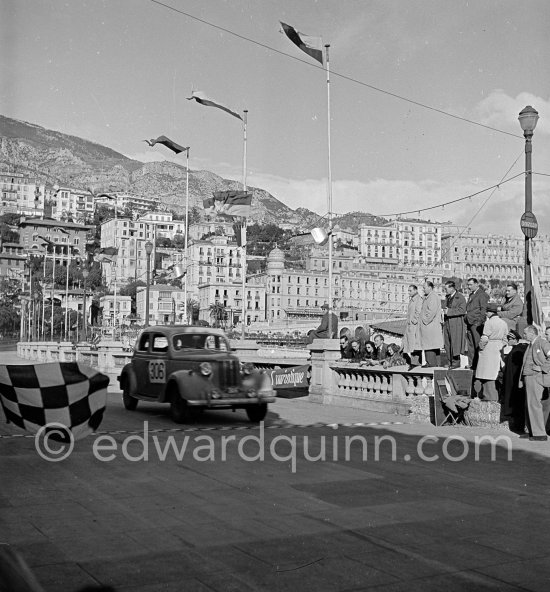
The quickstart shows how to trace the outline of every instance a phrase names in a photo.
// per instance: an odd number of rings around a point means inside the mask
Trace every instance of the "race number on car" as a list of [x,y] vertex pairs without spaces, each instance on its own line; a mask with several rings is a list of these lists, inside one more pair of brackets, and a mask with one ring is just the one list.
[[149,379],[150,383],[166,383],[165,361],[149,361],[148,367],[149,373]]

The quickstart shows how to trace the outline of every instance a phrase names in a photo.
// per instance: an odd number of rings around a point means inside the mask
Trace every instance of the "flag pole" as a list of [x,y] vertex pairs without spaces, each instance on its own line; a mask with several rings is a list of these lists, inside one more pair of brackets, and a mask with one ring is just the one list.
[[[244,342],[245,337],[246,317],[246,224],[247,220],[245,216],[243,223],[243,228],[241,252],[242,266],[242,319],[241,338]],[[248,110],[243,110],[243,191],[247,192],[247,118]]]
[[[186,196],[185,219],[185,243],[184,247],[185,259],[185,264],[184,268],[185,272],[184,281],[184,324],[188,324],[187,304],[188,282],[188,241],[189,223],[188,219],[189,213],[189,153],[190,147],[186,147]],[[175,321],[175,314],[174,316],[174,323]]]
[[332,205],[332,184],[331,161],[331,117],[330,94],[330,79],[329,52],[330,44],[325,44],[326,64],[327,92],[327,134],[328,156],[328,170],[327,193],[328,217],[329,228],[328,269],[328,315],[329,313],[328,325],[329,339],[332,338],[333,322],[332,313],[333,315],[333,265],[332,261],[333,257],[333,247],[332,226],[333,222]]
[[113,341],[116,341],[116,335],[117,305],[117,271],[118,249],[118,218],[117,214],[118,210],[118,198],[115,193],[115,199],[114,203],[115,209],[115,224],[114,241],[115,245],[116,253],[112,268],[114,268],[114,289],[113,308],[114,312],[113,319]]

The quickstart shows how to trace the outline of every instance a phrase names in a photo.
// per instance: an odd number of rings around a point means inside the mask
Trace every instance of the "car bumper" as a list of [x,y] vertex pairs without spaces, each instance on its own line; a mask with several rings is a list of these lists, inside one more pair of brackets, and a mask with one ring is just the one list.
[[187,400],[187,405],[191,407],[197,407],[212,408],[216,407],[251,406],[262,404],[273,403],[277,397],[273,394],[273,395],[257,397],[240,397],[222,398],[199,400]]

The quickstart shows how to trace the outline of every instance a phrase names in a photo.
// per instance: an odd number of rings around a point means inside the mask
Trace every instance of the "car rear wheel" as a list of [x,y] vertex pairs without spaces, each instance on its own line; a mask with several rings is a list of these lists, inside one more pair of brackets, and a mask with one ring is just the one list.
[[123,402],[125,409],[130,410],[132,411],[136,409],[138,404],[138,399],[135,398],[130,395],[128,391],[128,387],[126,385],[123,390]]
[[189,421],[190,417],[189,409],[186,401],[177,393],[177,392],[172,395],[171,399],[170,408],[170,413],[172,420],[176,423],[184,423]]
[[248,417],[251,422],[258,422],[262,421],[265,417],[267,413],[267,404],[259,404],[255,406],[251,406],[246,408],[246,412]]

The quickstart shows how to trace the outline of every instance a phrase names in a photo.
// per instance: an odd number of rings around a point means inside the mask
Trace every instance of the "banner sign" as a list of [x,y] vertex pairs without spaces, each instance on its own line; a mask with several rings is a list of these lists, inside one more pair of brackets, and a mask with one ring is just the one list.
[[273,388],[278,389],[302,387],[309,387],[309,381],[308,375],[309,369],[309,365],[305,365],[301,366],[286,368],[275,369],[268,372],[270,376]]

